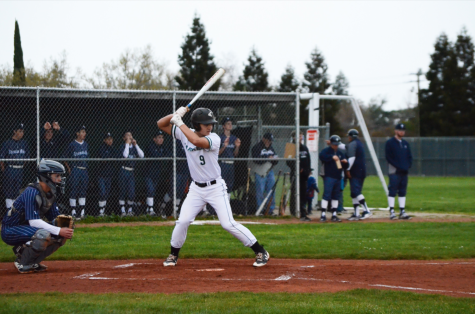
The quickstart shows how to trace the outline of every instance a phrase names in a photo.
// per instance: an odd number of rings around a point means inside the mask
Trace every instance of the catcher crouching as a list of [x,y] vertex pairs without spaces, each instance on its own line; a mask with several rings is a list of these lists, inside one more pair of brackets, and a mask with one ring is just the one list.
[[[57,196],[64,193],[65,181],[65,167],[58,162],[50,160],[42,160],[37,167],[37,176],[40,182],[29,184],[14,202],[12,207],[4,217],[2,222],[1,237],[5,243],[12,246],[16,257],[14,264],[18,271],[23,274],[48,270],[45,265],[40,264],[44,259],[52,254],[69,239],[73,237],[73,224],[72,217],[60,215],[56,202]],[[52,223],[47,223],[44,219]]]

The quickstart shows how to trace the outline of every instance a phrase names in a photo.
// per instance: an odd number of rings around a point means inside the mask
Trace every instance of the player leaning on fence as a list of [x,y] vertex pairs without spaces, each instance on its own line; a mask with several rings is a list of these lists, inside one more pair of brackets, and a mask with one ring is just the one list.
[[322,163],[323,170],[322,174],[324,182],[324,190],[321,205],[322,210],[321,221],[326,223],[326,211],[329,203],[331,200],[331,206],[332,216],[331,221],[336,222],[342,222],[337,216],[338,201],[341,193],[341,181],[343,173],[343,170],[348,168],[348,163],[343,153],[337,148],[341,143],[341,138],[335,134],[330,137],[330,145],[321,151],[319,155],[319,158]]
[[[64,180],[65,168],[60,163],[50,160],[42,160],[39,164],[37,169],[38,183],[31,183],[14,202],[12,207],[5,216],[2,223],[1,238],[7,244],[13,246],[13,251],[17,257],[14,263],[15,266],[20,273],[42,272],[48,268],[44,265],[40,264],[44,259],[55,252],[59,247],[65,243],[65,239],[71,239],[74,230],[66,227],[61,228],[54,225],[59,212],[56,204],[56,200],[59,195],[64,193]],[[47,223],[45,219],[51,222]]]
[[245,227],[234,220],[231,209],[225,182],[221,176],[221,169],[218,163],[218,154],[221,142],[220,137],[215,133],[211,133],[216,120],[211,110],[204,108],[195,109],[191,115],[192,129],[188,128],[181,119],[187,113],[187,108],[181,107],[176,112],[160,119],[157,123],[158,127],[165,132],[180,140],[185,149],[187,161],[193,181],[190,185],[188,194],[182,206],[181,212],[172,234],[171,243],[171,253],[165,261],[163,266],[176,266],[179,252],[185,242],[188,228],[205,204],[210,204],[215,210],[222,227],[239,240],[246,246],[251,248],[256,253],[256,260],[253,266],[258,267],[266,265],[270,255],[257,241],[253,234]]
[[388,188],[389,192],[388,197],[388,204],[390,208],[390,219],[395,219],[396,217],[394,211],[396,194],[399,196],[398,201],[400,209],[399,219],[411,219],[405,212],[406,194],[408,182],[408,172],[412,165],[412,156],[410,147],[408,142],[403,139],[405,132],[405,124],[397,124],[395,128],[395,136],[387,141],[385,150],[386,154],[386,159],[388,163],[389,184]]

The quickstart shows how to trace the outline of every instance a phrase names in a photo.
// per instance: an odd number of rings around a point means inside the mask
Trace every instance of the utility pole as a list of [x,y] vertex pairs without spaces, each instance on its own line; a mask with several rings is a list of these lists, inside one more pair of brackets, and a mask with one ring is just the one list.
[[417,117],[418,133],[419,137],[421,136],[420,133],[420,76],[424,75],[423,74],[422,70],[420,69],[415,73],[411,73],[411,75],[416,75],[417,77]]

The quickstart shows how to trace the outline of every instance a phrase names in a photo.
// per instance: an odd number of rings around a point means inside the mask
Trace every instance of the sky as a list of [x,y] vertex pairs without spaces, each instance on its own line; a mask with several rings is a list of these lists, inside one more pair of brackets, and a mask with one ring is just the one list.
[[[0,1],[0,65],[13,65],[13,39],[15,18],[19,22],[24,58],[25,62],[40,70],[45,60],[59,56],[62,51],[66,51],[69,63],[73,69],[80,67],[83,73],[90,74],[105,62],[118,59],[119,55],[127,49],[134,50],[151,45],[155,57],[173,71],[179,71],[177,59],[185,36],[189,33],[194,15],[198,14],[205,27],[217,65],[224,62],[235,64],[240,75],[253,46],[263,58],[271,85],[277,85],[288,64],[294,67],[298,78],[302,79],[312,50],[318,48],[327,60],[329,79],[333,80],[341,70],[350,82],[350,94],[367,103],[374,97],[384,97],[387,101],[386,110],[402,109],[416,103],[417,87],[415,72],[419,69],[427,73],[436,38],[444,31],[452,42],[465,26],[470,36],[475,37],[475,1],[172,1]],[[423,81],[420,87],[425,88],[428,83]]]

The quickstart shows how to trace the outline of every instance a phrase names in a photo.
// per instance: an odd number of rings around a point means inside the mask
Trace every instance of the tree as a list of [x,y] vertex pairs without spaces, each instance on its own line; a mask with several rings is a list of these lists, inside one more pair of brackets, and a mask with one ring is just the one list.
[[[178,75],[175,78],[180,90],[199,90],[212,76],[218,70],[213,60],[214,56],[210,52],[210,43],[206,36],[204,24],[201,24],[199,17],[195,15],[191,29],[191,34],[186,35],[184,43],[181,45],[182,53],[178,58],[178,62],[181,68]],[[216,82],[209,90],[218,90],[220,84]]]
[[94,88],[123,89],[152,90],[156,90],[169,89],[173,88],[173,75],[166,71],[165,66],[161,64],[153,58],[153,52],[151,46],[146,46],[144,49],[132,51],[127,50],[119,56],[118,60],[103,64],[101,68],[95,70],[93,76],[85,79]]
[[253,48],[248,58],[248,63],[243,70],[243,74],[238,80],[234,86],[234,91],[266,91],[270,90],[268,82],[268,74],[265,69],[264,64],[261,57],[256,52],[255,48]]
[[26,86],[25,69],[23,58],[23,50],[22,52],[20,33],[19,26],[17,21],[15,21],[14,42],[14,54],[13,79],[12,86]]
[[335,81],[332,85],[332,94],[335,95],[348,95],[349,83],[346,78],[344,74],[340,71],[338,75],[336,76]]
[[285,69],[285,73],[281,76],[281,80],[278,87],[277,86],[277,91],[282,92],[295,92],[298,88],[300,84],[299,83],[295,76],[294,68],[289,64]]
[[[475,130],[473,124],[473,105],[467,105],[468,95],[467,91],[471,81],[469,72],[473,66],[473,45],[469,36],[462,31],[458,38],[456,46],[453,45],[445,34],[441,34],[434,45],[435,51],[431,56],[431,62],[426,77],[429,82],[429,88],[421,91],[420,113],[421,133],[422,136],[454,136],[473,135]],[[472,65],[466,63],[471,61]]]

